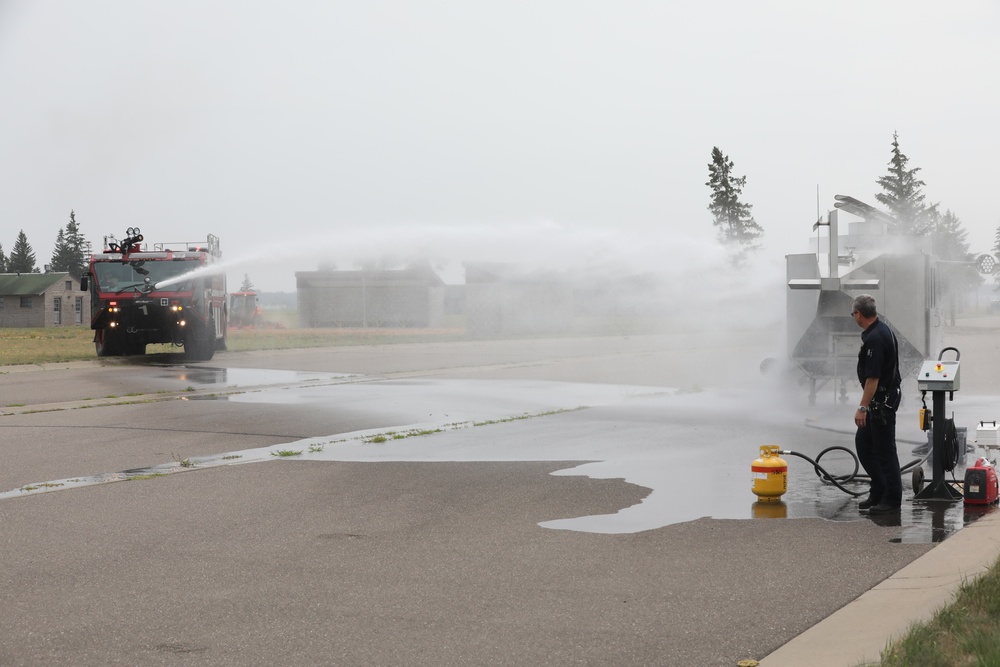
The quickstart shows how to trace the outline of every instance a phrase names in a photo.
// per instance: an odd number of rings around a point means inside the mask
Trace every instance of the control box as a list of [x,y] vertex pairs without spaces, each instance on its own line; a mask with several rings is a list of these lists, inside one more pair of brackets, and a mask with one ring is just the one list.
[[918,390],[923,391],[955,391],[959,389],[960,364],[958,360],[949,361],[941,360],[925,360],[922,365],[917,376]]

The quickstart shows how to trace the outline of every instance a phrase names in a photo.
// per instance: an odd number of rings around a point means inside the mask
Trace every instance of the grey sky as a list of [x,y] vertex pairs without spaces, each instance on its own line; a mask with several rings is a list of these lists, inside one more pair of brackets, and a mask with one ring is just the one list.
[[[926,196],[961,217],[975,250],[988,250],[1000,220],[997,198],[1000,102],[996,74],[1000,69],[1000,6],[992,0],[945,3],[925,1],[759,2],[472,2],[453,0],[403,2],[6,0],[0,4],[0,153],[0,242],[8,253],[22,227],[43,265],[71,208],[92,242],[137,223],[150,241],[182,241],[220,235],[233,282],[247,272],[261,290],[293,290],[295,270],[313,270],[324,256],[344,269],[363,256],[426,254],[433,259],[503,259],[527,252],[535,259],[589,263],[611,252],[656,263],[711,239],[706,166],[716,144],[733,159],[772,257],[805,250],[816,215],[816,185],[825,211],[839,192],[875,204],[876,179],[886,172],[893,131],[926,183]],[[280,257],[265,259],[281,243]]]

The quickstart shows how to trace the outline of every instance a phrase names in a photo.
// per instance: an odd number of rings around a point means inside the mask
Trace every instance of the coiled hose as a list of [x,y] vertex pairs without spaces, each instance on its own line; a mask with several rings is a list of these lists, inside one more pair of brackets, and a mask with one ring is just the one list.
[[[847,447],[839,446],[831,446],[821,451],[814,459],[802,453],[790,450],[783,450],[779,452],[783,455],[789,455],[796,456],[805,460],[812,464],[817,475],[824,482],[828,482],[850,495],[856,497],[866,495],[869,491],[856,492],[846,488],[844,484],[854,481],[871,480],[867,474],[858,474],[860,470],[860,463],[855,453]],[[821,466],[819,462],[825,455],[834,451],[842,451],[847,453],[854,462],[854,469],[852,473],[845,475],[833,475]],[[901,467],[901,474],[905,474],[914,468],[923,464],[930,454],[921,459],[916,459]]]

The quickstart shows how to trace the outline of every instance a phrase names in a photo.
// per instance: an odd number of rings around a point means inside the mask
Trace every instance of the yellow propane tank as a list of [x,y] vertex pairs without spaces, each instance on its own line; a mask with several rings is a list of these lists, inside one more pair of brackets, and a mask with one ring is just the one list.
[[787,462],[778,456],[779,447],[775,445],[765,445],[760,447],[760,458],[753,461],[752,466],[753,485],[752,490],[762,502],[774,502],[779,501],[781,497],[787,490]]

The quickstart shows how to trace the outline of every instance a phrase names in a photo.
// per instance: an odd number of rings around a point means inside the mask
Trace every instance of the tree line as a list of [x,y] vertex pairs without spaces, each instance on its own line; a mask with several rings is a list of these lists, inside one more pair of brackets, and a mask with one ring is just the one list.
[[[965,228],[957,215],[948,208],[942,213],[940,203],[928,204],[923,189],[926,184],[919,176],[920,168],[910,166],[908,157],[900,148],[898,133],[894,133],[887,173],[875,181],[882,191],[875,194],[876,199],[897,222],[886,231],[893,235],[930,236],[931,252],[938,260],[937,293],[951,325],[964,297],[979,287],[985,281],[973,263]],[[751,205],[740,201],[747,176],[735,176],[733,172],[734,162],[717,147],[713,147],[707,184],[712,191],[708,209],[712,214],[712,223],[717,228],[720,242],[728,249],[731,261],[738,266],[744,263],[749,254],[761,249],[764,230],[753,218]],[[1000,256],[1000,226],[998,226],[993,249]],[[1000,290],[1000,274],[994,274],[994,280]]]
[[[875,181],[882,190],[874,196],[897,221],[889,234],[931,236],[932,252],[940,259],[947,261],[970,261],[967,232],[958,216],[950,208],[941,213],[940,203],[927,204],[923,189],[926,184],[919,177],[920,167],[909,167],[909,159],[900,148],[898,133],[894,133],[887,173]],[[761,249],[764,230],[754,219],[751,205],[741,201],[746,176],[736,176],[733,171],[734,162],[717,147],[713,147],[708,167],[709,179],[706,184],[711,190],[711,199],[708,208],[712,215],[712,224],[717,228],[720,240],[730,251],[734,261],[739,264],[748,254]],[[1000,252],[1000,227],[998,225],[994,250]]]
[[[898,133],[894,133],[888,171],[875,182],[883,190],[874,196],[899,223],[888,232],[894,234],[931,236],[933,253],[944,261],[965,262],[970,260],[967,232],[958,216],[949,209],[941,212],[939,203],[927,204],[923,189],[926,184],[919,177],[920,167],[909,167],[909,159],[900,148]],[[713,147],[708,165],[709,179],[706,184],[711,190],[709,209],[721,243],[728,248],[733,262],[738,265],[763,246],[764,229],[754,218],[751,205],[741,200],[747,177],[735,175],[733,161],[717,147]],[[51,258],[45,270],[54,272],[67,272],[78,279],[86,269],[89,248],[71,209],[68,223],[58,231]],[[5,254],[0,242],[0,273],[39,273],[34,251],[23,229],[19,233],[9,254]],[[972,285],[974,271],[964,272],[954,280],[955,287]],[[997,226],[993,250],[1000,253],[1000,226]]]
[[[67,272],[76,279],[80,278],[86,270],[89,254],[89,245],[81,233],[79,225],[75,219],[75,212],[71,210],[68,223],[58,231],[51,259],[45,267],[47,272]],[[17,236],[9,254],[5,254],[2,244],[0,244],[0,273],[39,273],[40,269],[37,265],[36,255],[22,228]]]

